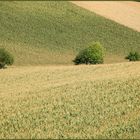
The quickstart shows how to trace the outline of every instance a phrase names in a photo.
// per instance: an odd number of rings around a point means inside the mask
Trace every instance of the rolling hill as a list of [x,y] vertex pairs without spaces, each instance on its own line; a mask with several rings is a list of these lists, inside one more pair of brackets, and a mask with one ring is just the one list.
[[119,62],[124,61],[124,56],[131,50],[140,50],[140,33],[126,27],[118,24],[112,21],[98,15],[76,6],[69,2],[63,2],[35,1],[18,2],[12,1],[13,2],[8,2],[0,1],[0,47],[4,47],[8,50],[14,54],[16,60],[15,65],[28,65],[57,64],[71,64],[73,59],[78,51],[87,46],[87,44],[93,41],[97,41],[101,42],[106,49],[106,56],[105,61],[106,63]]
[[140,63],[127,63],[113,64],[108,64],[92,66],[35,66],[16,66],[0,71],[0,139],[45,139],[49,138],[54,139],[66,138],[77,139],[109,138],[124,139],[140,138],[140,101],[139,103],[140,95]]
[[[69,2],[29,1],[0,1],[0,47],[3,47],[10,51],[15,57],[15,65],[4,69],[0,69],[0,139],[45,139],[49,138],[54,139],[80,139],[107,138],[126,139],[139,138],[140,136],[140,75],[140,62],[124,62],[124,58],[127,53],[132,50],[140,51],[140,33],[131,29],[100,16],[94,13],[81,8]],[[72,61],[78,51],[86,47],[91,41],[99,41],[106,49],[105,63],[123,62],[115,64],[83,65],[78,66],[72,65]]]

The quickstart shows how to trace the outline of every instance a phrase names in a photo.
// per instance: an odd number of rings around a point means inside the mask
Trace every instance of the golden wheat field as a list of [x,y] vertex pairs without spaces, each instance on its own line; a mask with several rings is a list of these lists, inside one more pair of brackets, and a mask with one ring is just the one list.
[[108,64],[93,66],[87,66],[83,65],[79,66],[15,66],[0,71],[0,138],[140,138],[140,67],[140,63],[129,63],[112,64]]

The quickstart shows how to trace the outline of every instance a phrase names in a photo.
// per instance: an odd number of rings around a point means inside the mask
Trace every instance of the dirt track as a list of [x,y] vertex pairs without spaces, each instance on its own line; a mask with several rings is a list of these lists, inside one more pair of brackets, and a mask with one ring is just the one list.
[[113,20],[119,23],[129,27],[140,32],[140,2],[124,1],[92,1],[75,1],[71,2],[79,6],[94,12],[109,19]]

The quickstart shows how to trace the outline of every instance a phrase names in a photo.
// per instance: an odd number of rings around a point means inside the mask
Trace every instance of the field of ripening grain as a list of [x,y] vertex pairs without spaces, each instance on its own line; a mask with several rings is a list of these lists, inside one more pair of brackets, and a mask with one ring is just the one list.
[[19,67],[14,66],[8,69],[0,70],[0,138],[140,138],[140,67],[140,63],[121,63],[119,64],[108,64],[93,66],[41,66],[17,66]]

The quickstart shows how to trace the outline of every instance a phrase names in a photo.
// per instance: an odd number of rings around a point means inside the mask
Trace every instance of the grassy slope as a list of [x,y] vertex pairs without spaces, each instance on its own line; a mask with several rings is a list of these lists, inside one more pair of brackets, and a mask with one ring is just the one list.
[[13,53],[16,58],[16,63],[14,63],[18,65],[37,64],[70,64],[72,59],[74,58],[76,52],[86,46],[89,42],[94,41],[99,41],[105,46],[107,50],[107,54],[109,53],[113,54],[111,56],[107,55],[106,61],[109,62],[119,61],[123,61],[124,55],[132,49],[140,50],[140,33],[134,31],[118,24],[112,21],[108,20],[93,13],[80,8],[68,2],[49,2],[0,2],[0,46],[5,47]]
[[0,138],[140,138],[140,101],[139,103],[140,96],[140,63],[122,63],[120,64],[116,64],[92,66],[57,66],[13,67],[0,71],[0,76]]

